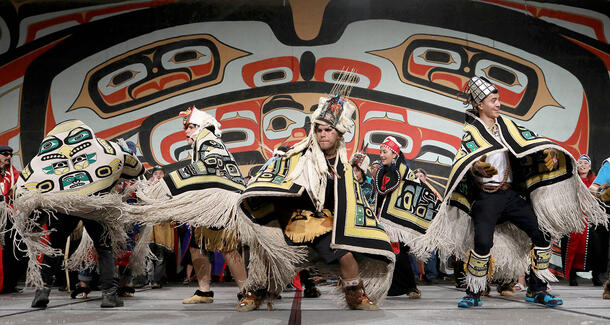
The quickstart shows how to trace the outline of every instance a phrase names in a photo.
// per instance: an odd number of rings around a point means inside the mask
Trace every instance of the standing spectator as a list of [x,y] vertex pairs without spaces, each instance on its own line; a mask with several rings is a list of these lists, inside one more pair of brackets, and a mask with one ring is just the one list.
[[381,162],[380,160],[376,160],[372,162],[370,168],[371,175],[376,175],[377,171],[381,166]]
[[[608,213],[608,207],[610,204],[610,190],[607,189],[610,187],[610,158],[607,158],[602,164],[597,176],[593,182],[589,189],[606,204],[606,212]],[[604,230],[602,227],[598,227],[593,231],[599,234],[595,244],[595,245],[601,249],[597,252],[591,252],[597,256],[596,260],[600,263],[592,268],[596,271],[593,275],[598,275],[607,272],[608,240],[608,234],[607,230],[604,237]],[[610,279],[604,285],[603,299],[610,299]]]
[[354,177],[361,187],[361,189],[369,204],[374,205],[376,197],[374,189],[372,182],[372,178],[367,175],[367,171],[369,170],[370,158],[365,154],[361,152],[356,152],[353,156],[351,160],[351,164],[353,168]]
[[[0,249],[1,253],[0,268],[0,293],[9,293],[19,291],[15,288],[21,275],[25,274],[25,263],[23,255],[19,250],[14,247],[14,232],[10,232],[2,233],[4,227],[0,224]],[[0,145],[0,193],[5,204],[12,205],[12,189],[19,176],[19,171],[12,165],[11,160],[13,154],[13,150],[10,146],[4,145]],[[10,229],[12,226],[10,220],[7,220],[6,229]]]
[[[593,270],[593,284],[597,286],[602,285],[599,276],[599,270],[593,268],[601,263],[596,261],[597,252],[601,252],[600,247],[594,247],[601,243],[597,242],[600,236],[596,235],[601,231],[590,229],[589,225],[585,225],[584,231],[579,233],[572,233],[568,236],[563,237],[561,241],[563,268],[565,276],[571,286],[578,286],[576,272]],[[591,168],[591,159],[586,154],[582,154],[577,162],[577,170],[581,179],[587,187],[590,187],[596,177]]]

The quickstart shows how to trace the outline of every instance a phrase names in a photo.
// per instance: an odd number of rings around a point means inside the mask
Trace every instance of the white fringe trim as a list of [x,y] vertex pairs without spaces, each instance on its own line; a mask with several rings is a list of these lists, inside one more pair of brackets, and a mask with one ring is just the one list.
[[248,266],[248,278],[244,285],[245,290],[254,290],[265,288],[272,293],[280,293],[297,273],[299,265],[305,261],[307,254],[307,248],[303,246],[289,246],[284,239],[284,235],[278,223],[277,227],[273,225],[261,226],[251,221],[241,210],[238,215],[238,222],[239,236],[244,244],[247,244],[250,248],[250,262]]
[[468,272],[467,271],[466,280],[466,285],[469,290],[475,293],[477,293],[485,291],[487,284],[488,277],[487,276],[479,277],[473,275]]
[[582,232],[587,222],[587,217],[592,224],[608,226],[608,221],[605,212],[594,196],[590,194],[583,182],[577,176],[572,176],[570,179],[560,182],[535,189],[531,194],[532,204],[535,213],[538,218],[538,223],[541,229],[552,238],[559,238],[565,234],[572,232]]
[[19,235],[15,239],[17,248],[22,241],[26,247],[25,253],[29,259],[26,277],[26,285],[30,284],[36,287],[44,286],[40,272],[41,266],[37,259],[39,255],[60,256],[64,253],[59,249],[53,249],[47,244],[43,242],[43,237],[48,236],[49,232],[44,230],[38,222],[43,211],[49,215],[49,223],[52,228],[55,217],[55,211],[99,222],[105,226],[107,231],[105,235],[110,237],[112,247],[114,251],[120,251],[126,247],[126,237],[119,218],[122,213],[119,207],[122,205],[121,196],[116,194],[90,195],[76,194],[65,192],[42,193],[31,191],[20,195],[14,202],[15,212],[11,215],[14,228]]
[[155,195],[163,192],[165,181],[160,181],[154,184],[142,182],[137,183],[140,190],[136,191],[138,198],[145,202],[143,206],[123,203],[120,209],[124,211],[121,221],[126,222],[152,225],[167,222],[176,222],[180,224],[188,224],[194,227],[217,228],[224,228],[228,231],[237,234],[236,225],[237,203],[242,195],[231,191],[214,188],[190,191],[181,194],[164,200],[158,198],[166,198],[165,194]]
[[[411,251],[419,260],[426,260],[437,248],[440,255],[449,256],[454,255],[460,260],[465,261],[468,250],[474,247],[474,228],[472,224],[471,217],[456,207],[450,206],[442,213],[438,213],[425,234],[407,244],[411,247]],[[531,240],[526,234],[511,223],[504,223],[496,226],[494,234],[494,245],[490,252],[496,262],[494,270],[494,279],[507,282],[515,280],[529,272],[530,260],[529,255],[531,244]]]
[[95,250],[93,241],[84,227],[83,228],[83,233],[78,247],[77,248],[67,261],[66,268],[70,270],[77,271],[81,271],[93,268],[97,263],[96,258],[97,253]]
[[150,249],[150,240],[153,230],[153,225],[143,225],[140,229],[140,233],[137,242],[133,249],[129,259],[128,267],[131,267],[133,277],[146,273],[146,259],[154,259],[156,258]]
[[388,220],[384,218],[381,218],[381,223],[391,242],[401,242],[408,245],[410,243],[416,240],[420,237],[425,235],[413,229],[399,225]]
[[540,279],[545,282],[558,282],[558,280],[555,276],[548,268],[543,270],[536,270],[532,268],[533,273]]

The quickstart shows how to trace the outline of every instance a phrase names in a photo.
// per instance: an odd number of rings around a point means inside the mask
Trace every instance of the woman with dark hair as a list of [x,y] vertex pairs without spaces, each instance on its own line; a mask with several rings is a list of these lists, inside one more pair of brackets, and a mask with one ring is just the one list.
[[[386,198],[390,196],[392,192],[398,188],[403,175],[400,174],[400,165],[406,165],[406,160],[400,149],[400,145],[394,137],[388,136],[384,141],[380,147],[380,155],[381,165],[374,175],[374,185],[377,192],[377,202],[376,213],[380,214],[382,205]],[[396,254],[396,262],[391,285],[387,296],[398,296],[406,293],[411,299],[417,299],[421,297],[421,293],[417,288],[409,256],[410,247],[391,238],[393,247]]]
[[[600,251],[596,244],[600,241],[597,240],[598,234],[586,224],[584,231],[579,233],[573,232],[568,236],[564,236],[561,240],[561,250],[564,274],[566,279],[568,279],[571,286],[578,286],[576,272],[579,271],[593,271],[592,281],[595,286],[599,286],[602,284],[599,278],[599,271],[595,266],[596,264],[593,258],[595,256],[594,251]],[[587,187],[591,186],[596,176],[591,167],[591,160],[588,155],[584,154],[579,157],[577,164],[577,170],[581,179]]]

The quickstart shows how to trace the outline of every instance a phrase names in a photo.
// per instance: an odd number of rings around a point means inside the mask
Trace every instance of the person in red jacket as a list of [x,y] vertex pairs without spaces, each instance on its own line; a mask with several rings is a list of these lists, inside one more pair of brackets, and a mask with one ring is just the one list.
[[[16,288],[20,275],[24,273],[24,258],[16,258],[16,255],[22,256],[19,251],[13,249],[13,232],[5,232],[0,237],[0,293],[9,293],[18,291]],[[11,160],[13,154],[13,150],[10,146],[4,145],[0,145],[0,194],[3,201],[7,204],[11,204],[12,189],[19,176],[19,171],[12,165]],[[10,229],[12,225],[8,219],[5,229]]]

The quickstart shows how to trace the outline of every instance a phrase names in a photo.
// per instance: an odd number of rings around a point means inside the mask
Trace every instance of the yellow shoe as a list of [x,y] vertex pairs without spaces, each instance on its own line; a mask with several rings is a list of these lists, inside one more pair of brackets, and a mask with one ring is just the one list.
[[344,287],[345,297],[347,303],[350,309],[361,310],[378,310],[379,308],[377,304],[371,300],[369,298],[365,293],[362,281],[357,285]]
[[209,303],[213,303],[214,297],[213,299],[214,295],[213,291],[211,291],[203,292],[199,290],[196,290],[195,294],[191,297],[183,300],[183,304],[190,304]]
[[260,296],[255,294],[255,293],[249,291],[244,294],[236,308],[237,311],[242,312],[250,311],[258,309],[258,308],[262,302],[263,298]]
[[377,304],[369,299],[365,294],[360,298],[360,302],[359,304],[354,306],[350,306],[350,308],[357,310],[378,310],[379,308]]
[[502,296],[508,296],[510,297],[515,296],[514,287],[514,283],[509,283],[507,284],[502,284],[497,286],[497,290],[500,294]]
[[415,291],[408,292],[407,295],[410,299],[420,299],[421,297],[421,292],[417,289],[415,289]]
[[610,299],[610,279],[606,281],[604,285],[604,289],[602,297],[604,299]]

